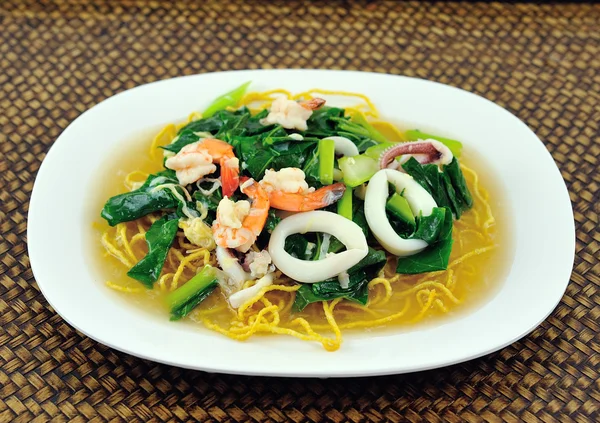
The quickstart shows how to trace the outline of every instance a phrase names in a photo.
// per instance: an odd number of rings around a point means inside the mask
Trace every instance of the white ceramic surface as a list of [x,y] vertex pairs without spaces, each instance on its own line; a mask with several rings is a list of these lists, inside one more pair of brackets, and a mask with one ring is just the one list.
[[[495,351],[521,338],[541,323],[557,305],[568,284],[574,258],[575,238],[572,209],[566,187],[552,158],[538,138],[516,117],[488,100],[455,88],[419,79],[371,73],[309,70],[269,70],[226,72],[183,77],[144,85],[109,98],[83,114],[66,129],[51,148],[41,167],[35,183],[30,205],[28,228],[29,255],[36,280],[48,302],[70,324],[93,339],[121,351],[155,361],[192,369],[239,374],[330,377],[393,374],[434,368],[464,361]],[[99,211],[89,209],[83,200],[102,181],[97,178],[102,164],[107,162],[117,146],[145,129],[185,118],[192,110],[201,110],[215,97],[247,80],[252,80],[251,91],[280,87],[296,92],[316,87],[365,93],[370,96],[385,117],[443,129],[444,134],[462,140],[466,148],[486,158],[493,174],[499,176],[514,214],[515,257],[502,288],[491,300],[473,312],[442,324],[408,332],[366,332],[347,335],[339,352],[327,353],[319,344],[303,342],[287,337],[259,337],[240,343],[196,326],[169,322],[166,316],[154,316],[118,301],[89,266],[87,230]]]

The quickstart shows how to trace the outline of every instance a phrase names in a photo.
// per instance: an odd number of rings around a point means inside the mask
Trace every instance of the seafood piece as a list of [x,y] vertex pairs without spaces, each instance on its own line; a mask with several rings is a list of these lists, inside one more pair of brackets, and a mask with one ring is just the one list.
[[239,161],[235,156],[231,145],[223,141],[212,138],[205,138],[193,143],[185,146],[175,155],[167,159],[165,163],[166,167],[175,171],[180,184],[184,186],[195,182],[207,175],[215,172],[216,170],[214,163],[219,163],[221,171],[221,181],[224,196],[231,196],[237,189],[239,185]]
[[311,116],[313,111],[316,110],[325,104],[325,100],[320,98],[316,98],[309,100],[298,102],[288,99],[282,96],[273,101],[268,116],[260,120],[261,125],[266,125],[279,124],[287,129],[296,129],[302,131],[307,130],[307,121]]
[[272,260],[270,255],[269,255],[268,251],[264,250],[259,252],[253,251],[248,252],[246,255],[243,266],[246,271],[249,271],[252,278],[257,278],[261,277],[274,270],[271,264]]
[[245,272],[238,260],[229,249],[217,246],[215,251],[218,264],[226,278],[219,278],[219,283],[226,296],[228,296],[235,292],[239,291],[243,285],[245,281],[251,279],[249,274]]
[[339,200],[342,196],[346,188],[345,184],[339,183],[326,186],[316,190],[309,188],[305,180],[305,174],[300,168],[284,168],[278,171],[267,170],[264,177],[260,182],[260,184],[268,194],[271,207],[281,210],[296,212],[301,211],[309,211],[329,206]]
[[[295,280],[306,283],[316,283],[338,275],[355,265],[368,254],[368,245],[362,229],[355,223],[335,213],[324,211],[312,211],[304,213],[299,213],[283,219],[272,232],[268,248],[269,253],[276,267],[286,275]],[[286,238],[294,233],[319,232],[328,233],[334,236],[346,246],[346,250],[336,254],[327,254],[324,259],[309,261],[296,258],[286,252],[284,247]]]
[[390,224],[386,214],[386,204],[389,194],[389,183],[393,184],[398,192],[402,192],[402,195],[407,201],[414,216],[429,216],[437,205],[432,196],[417,182],[409,175],[393,169],[381,169],[370,180],[366,190],[364,210],[367,222],[376,239],[390,253],[400,257],[413,255],[425,249],[429,245],[426,241],[419,239],[404,239],[399,236]]
[[257,295],[261,289],[272,284],[273,282],[273,274],[269,273],[264,276],[256,281],[255,285],[241,290],[233,294],[229,297],[229,301],[230,305],[234,308],[238,308],[242,305],[247,301]]
[[244,180],[240,187],[242,192],[248,196],[251,201],[251,205],[245,200],[234,202],[226,197],[221,200],[217,208],[217,215],[213,225],[213,233],[217,245],[226,248],[233,248],[242,252],[247,252],[255,241],[257,237],[261,232],[268,216],[269,204],[269,197],[262,187],[252,179],[247,178],[243,178]]
[[[414,157],[420,164],[432,164],[447,165],[452,161],[453,155],[449,148],[439,141],[429,139],[410,142],[400,143],[384,151],[381,155],[379,161],[379,167],[383,169],[387,168],[398,169],[402,163],[406,162],[410,157]],[[402,156],[400,161],[393,160],[398,156]]]
[[330,139],[334,141],[335,147],[335,154],[339,156],[351,157],[359,155],[359,151],[355,143],[354,143],[349,139],[345,137],[339,136],[330,136],[325,139]]
[[299,168],[287,167],[289,168],[283,168],[278,171],[271,169],[266,170],[264,177],[259,183],[264,188],[267,193],[274,191],[281,191],[287,193],[291,193],[306,194],[314,191],[314,188],[310,188],[305,180],[305,173]]
[[272,207],[276,209],[297,212],[314,210],[326,207],[338,201],[343,195],[347,186],[343,183],[336,183],[321,188],[315,191],[304,194],[292,193],[287,193],[283,191],[273,191],[269,193],[269,199]]

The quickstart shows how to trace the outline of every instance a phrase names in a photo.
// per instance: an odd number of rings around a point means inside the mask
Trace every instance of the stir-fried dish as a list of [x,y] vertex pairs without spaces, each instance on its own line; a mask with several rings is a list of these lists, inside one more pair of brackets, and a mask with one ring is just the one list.
[[[185,124],[166,126],[152,141],[145,171],[139,168],[128,174],[123,182],[128,190],[108,199],[102,209],[101,242],[112,267],[108,287],[133,295],[146,295],[167,308],[172,320],[188,319],[235,339],[244,340],[257,333],[286,334],[304,340],[320,342],[329,351],[340,347],[343,329],[381,327],[399,321],[414,323],[432,315],[449,313],[485,281],[486,267],[492,267],[498,232],[487,192],[480,186],[477,173],[461,163],[462,143],[416,130],[401,131],[389,122],[381,121],[374,105],[364,95],[316,90],[294,95],[284,90],[246,93],[248,83],[216,99],[203,113],[193,113]],[[339,108],[320,97],[337,94],[358,100],[353,107]]]

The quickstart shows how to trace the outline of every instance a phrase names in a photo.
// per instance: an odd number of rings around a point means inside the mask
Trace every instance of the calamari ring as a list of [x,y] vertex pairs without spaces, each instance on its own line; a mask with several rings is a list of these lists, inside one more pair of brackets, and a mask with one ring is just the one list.
[[381,169],[369,181],[366,191],[364,209],[367,222],[376,239],[390,253],[400,257],[413,255],[425,249],[429,245],[426,241],[418,239],[404,239],[399,236],[390,224],[386,214],[386,202],[389,194],[388,182],[393,184],[398,192],[402,192],[415,216],[425,216],[430,215],[437,204],[431,195],[417,182],[410,175],[391,169]]
[[[346,218],[334,213],[325,211],[309,211],[311,212],[298,213],[283,219],[272,232],[268,248],[272,261],[279,270],[289,277],[300,282],[309,283],[316,283],[333,277],[355,265],[368,254],[368,247],[366,239],[362,230],[357,224]],[[290,255],[284,248],[286,238],[294,233],[319,232],[328,233],[334,236],[346,246],[346,251],[331,255],[323,259],[313,261],[301,260]]]

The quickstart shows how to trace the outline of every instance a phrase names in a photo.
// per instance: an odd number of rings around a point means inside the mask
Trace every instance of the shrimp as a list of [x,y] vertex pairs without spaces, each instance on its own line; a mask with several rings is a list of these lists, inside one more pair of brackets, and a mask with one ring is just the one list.
[[234,203],[226,197],[221,200],[217,209],[217,217],[213,224],[213,235],[217,245],[226,248],[234,248],[242,252],[247,252],[263,229],[267,218],[270,205],[269,196],[261,186],[252,179],[246,177],[242,179],[241,189],[242,193],[246,194],[252,202],[251,206],[245,211],[245,206],[237,207],[235,206],[245,200]]
[[167,159],[165,163],[166,167],[175,171],[180,184],[184,186],[195,182],[207,175],[216,171],[216,166],[212,163],[219,163],[221,171],[221,182],[224,196],[231,196],[237,189],[239,185],[239,161],[235,156],[231,145],[223,141],[212,138],[206,138],[197,142],[185,146],[174,156]]
[[272,208],[288,211],[299,212],[310,211],[326,207],[338,201],[344,194],[346,187],[344,183],[336,183],[321,188],[315,191],[304,193],[290,193],[279,190],[274,190],[269,193],[269,200]]
[[325,100],[320,98],[315,98],[299,102],[282,97],[278,97],[272,104],[268,116],[260,120],[261,125],[267,125],[278,124],[288,129],[295,129],[303,131],[307,131],[307,121],[313,112],[325,104]]
[[283,168],[278,171],[268,169],[260,183],[269,196],[271,207],[282,210],[297,212],[300,211],[309,211],[322,208],[332,204],[341,198],[346,188],[343,183],[338,183],[321,188],[315,191],[314,188],[309,188],[305,180],[305,174],[300,168]]

